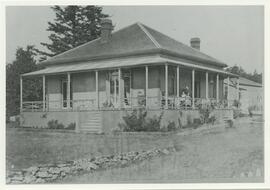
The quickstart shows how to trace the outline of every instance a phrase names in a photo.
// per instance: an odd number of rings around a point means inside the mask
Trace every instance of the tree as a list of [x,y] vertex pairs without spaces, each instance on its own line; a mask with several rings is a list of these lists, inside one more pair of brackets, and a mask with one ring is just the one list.
[[48,52],[37,50],[41,55],[51,57],[87,42],[95,39],[100,36],[100,23],[102,18],[108,17],[108,15],[102,13],[102,7],[96,6],[69,6],[63,7],[57,6],[53,6],[52,9],[55,12],[56,16],[53,23],[48,21],[49,26],[47,30],[48,31],[52,32],[49,37],[51,43],[40,43],[44,46],[51,52]]
[[[11,63],[6,65],[6,115],[8,119],[10,117],[8,116],[16,115],[19,113],[20,101],[20,76],[21,74],[33,71],[39,69],[40,66],[37,65],[35,59],[34,60],[35,55],[34,46],[27,46],[26,49],[20,48],[17,49],[16,54],[16,60]],[[36,100],[40,98],[42,93],[41,92],[41,86],[42,84],[40,79],[34,78],[32,79],[26,79],[24,82],[24,90],[23,94],[25,99],[32,100]]]
[[253,73],[252,75],[252,73],[248,73],[245,71],[244,70],[241,66],[234,65],[233,67],[230,67],[226,69],[228,71],[234,74],[236,74],[240,76],[248,79],[258,83],[262,83],[262,73],[257,73],[256,69]]

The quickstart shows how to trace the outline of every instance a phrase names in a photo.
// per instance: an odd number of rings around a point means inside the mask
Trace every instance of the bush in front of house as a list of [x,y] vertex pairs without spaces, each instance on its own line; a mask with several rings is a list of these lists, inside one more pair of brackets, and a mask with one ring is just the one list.
[[149,131],[147,132],[161,131],[161,127],[160,125],[163,114],[163,112],[158,116],[151,117],[147,117],[147,111],[143,108],[138,108],[140,109],[135,109],[130,113],[128,113],[127,111],[126,116],[123,117],[124,122],[119,124],[119,129],[120,127],[121,131],[128,132],[134,132]]
[[64,129],[64,125],[62,123],[58,123],[58,120],[50,120],[47,125],[48,125],[48,128],[51,129]]
[[249,106],[248,109],[249,117],[253,117],[253,112],[256,108],[256,106]]
[[71,130],[75,130],[76,126],[76,123],[70,123],[65,129]]
[[200,116],[201,124],[210,123],[214,124],[214,123],[216,120],[215,116],[212,114],[213,108],[211,105],[207,104],[199,106],[199,110]]

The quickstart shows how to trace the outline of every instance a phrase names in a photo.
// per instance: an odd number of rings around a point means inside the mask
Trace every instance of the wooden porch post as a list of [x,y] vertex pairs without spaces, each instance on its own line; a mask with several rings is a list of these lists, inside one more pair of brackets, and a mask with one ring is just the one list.
[[209,91],[208,93],[209,89],[208,84],[209,86],[208,77],[208,72],[206,72],[206,98],[208,101],[209,95]]
[[145,93],[146,107],[148,107],[148,66],[145,66],[145,81],[146,79],[145,84],[146,84],[145,89]]
[[98,110],[99,106],[99,94],[98,87],[99,89],[98,80],[98,71],[95,71],[95,79],[96,85],[95,83],[96,89],[96,107]]
[[118,71],[118,97],[119,101],[118,99],[119,103],[118,101],[119,105],[119,109],[123,108],[122,107],[122,99],[121,84],[121,68],[119,68]]
[[217,74],[216,79],[216,99],[218,103],[219,100],[219,74]]
[[42,78],[43,78],[43,111],[46,111],[46,79],[44,74]]
[[168,66],[169,65],[165,64],[165,109],[168,109]]
[[237,78],[237,100],[240,100],[239,91],[239,78]]
[[177,87],[177,97],[178,99],[180,95],[179,88],[179,66],[177,66],[177,85],[176,83]]
[[67,107],[69,110],[70,106],[70,73],[67,73]]
[[195,101],[194,100],[195,96],[194,92],[195,94],[195,71],[193,68],[192,73],[192,107],[194,110],[195,106]]
[[23,93],[22,95],[23,91],[23,80],[21,75],[20,78],[20,109],[22,113],[23,109]]
[[228,75],[227,80],[227,100],[229,100],[229,90],[230,92],[229,88],[230,78]]

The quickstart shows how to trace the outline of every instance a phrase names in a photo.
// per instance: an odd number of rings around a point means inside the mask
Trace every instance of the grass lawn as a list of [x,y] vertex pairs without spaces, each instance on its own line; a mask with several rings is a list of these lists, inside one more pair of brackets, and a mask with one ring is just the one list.
[[[69,133],[65,132],[54,132],[38,130],[29,130],[14,128],[7,129],[6,157],[7,165],[7,170],[15,170],[25,168],[39,164],[52,163],[77,159],[85,157],[92,157],[100,155],[117,154],[123,152],[147,150],[156,147],[160,148],[174,145],[179,148],[176,153],[148,160],[122,168],[116,168],[98,171],[77,176],[68,176],[64,179],[55,183],[101,183],[162,182],[261,182],[263,179],[263,125],[259,119],[254,124],[246,122],[249,118],[243,118],[245,123],[236,123],[236,128],[229,128],[225,130],[217,132],[204,132],[196,134],[184,136],[180,136],[177,134],[150,134],[144,133],[138,134],[112,135],[108,136],[102,135]],[[258,169],[261,173],[261,177],[255,178],[254,177]],[[253,178],[247,177],[251,171]],[[240,179],[241,175],[247,176]]]
[[229,128],[223,131],[197,134],[186,136],[177,139],[179,150],[175,153],[134,164],[124,168],[115,168],[77,176],[69,176],[63,180],[59,180],[58,183],[159,183],[163,182],[166,183],[170,182],[175,183],[191,183],[202,182],[206,183],[217,182],[263,182],[263,169],[264,165],[263,156],[263,124],[254,124],[240,123],[234,128]]
[[168,135],[146,134],[143,133],[135,135],[110,135],[110,136],[90,134],[82,134],[62,132],[55,132],[40,130],[30,130],[15,128],[7,128],[6,139],[6,158],[7,170],[15,170],[25,168],[39,164],[53,163],[78,159],[80,158],[92,156],[117,154],[123,152],[147,150],[156,147],[166,147],[171,145],[172,141]]

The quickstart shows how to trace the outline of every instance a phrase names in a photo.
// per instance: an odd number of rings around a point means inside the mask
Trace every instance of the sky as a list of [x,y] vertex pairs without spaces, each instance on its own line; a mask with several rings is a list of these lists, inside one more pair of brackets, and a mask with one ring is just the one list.
[[[190,38],[198,36],[201,40],[201,51],[225,63],[230,66],[237,65],[243,67],[245,71],[252,72],[256,69],[259,73],[263,71],[264,57],[264,14],[262,6],[103,6],[103,12],[110,15],[116,30],[132,24],[136,22],[140,22],[165,34],[179,41],[189,45]],[[50,33],[46,30],[48,26],[48,21],[53,21],[55,15],[49,6],[8,6],[6,10],[6,62],[11,63],[15,58],[15,52],[18,47],[25,47],[28,45],[35,45],[38,49],[46,50],[40,44],[40,42],[49,42],[48,37]]]

